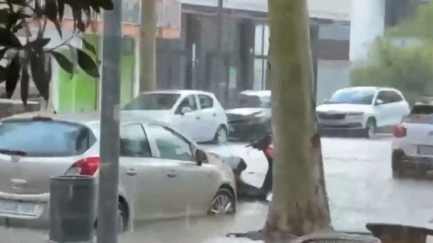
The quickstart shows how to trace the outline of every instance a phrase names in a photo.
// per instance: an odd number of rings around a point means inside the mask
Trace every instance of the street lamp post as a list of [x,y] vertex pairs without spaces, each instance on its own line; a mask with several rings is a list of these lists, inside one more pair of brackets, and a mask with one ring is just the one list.
[[118,225],[117,226],[118,208],[118,184],[119,154],[119,112],[120,90],[120,62],[122,42],[121,24],[122,18],[122,0],[113,0],[113,11],[104,11],[104,28],[102,60],[102,73],[101,114],[100,157],[101,161],[99,173],[98,208],[97,239],[97,243],[117,243]]

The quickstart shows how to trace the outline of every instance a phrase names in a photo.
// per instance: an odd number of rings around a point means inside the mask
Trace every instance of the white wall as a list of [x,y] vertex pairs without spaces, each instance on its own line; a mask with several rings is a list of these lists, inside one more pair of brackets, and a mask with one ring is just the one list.
[[385,23],[385,0],[353,0],[352,3],[351,26],[350,49],[350,61],[356,62],[365,60],[368,56],[370,46],[377,37],[384,35]]
[[317,104],[321,104],[325,98],[329,98],[336,90],[350,86],[350,66],[351,66],[349,61],[339,61],[319,60],[318,64],[317,97]]

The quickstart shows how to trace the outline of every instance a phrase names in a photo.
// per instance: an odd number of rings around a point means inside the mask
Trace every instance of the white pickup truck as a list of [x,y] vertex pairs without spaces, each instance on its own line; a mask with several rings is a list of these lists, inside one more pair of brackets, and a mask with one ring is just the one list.
[[418,104],[413,107],[409,116],[405,117],[400,125],[395,128],[393,133],[392,148],[392,169],[393,177],[398,177],[403,176],[405,172],[410,170],[416,172],[418,176],[424,176],[433,172],[433,105],[429,104]]

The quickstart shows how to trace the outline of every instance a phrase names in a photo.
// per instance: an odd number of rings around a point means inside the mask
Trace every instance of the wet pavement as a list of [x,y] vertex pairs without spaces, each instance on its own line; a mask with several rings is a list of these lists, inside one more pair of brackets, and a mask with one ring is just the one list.
[[[325,173],[330,203],[333,225],[337,230],[353,232],[365,232],[365,223],[370,222],[405,223],[414,223],[418,225],[427,225],[433,218],[433,181],[410,179],[392,179],[390,164],[391,148],[390,138],[383,137],[373,140],[357,139],[327,138],[323,139],[323,147],[325,163]],[[168,242],[209,243],[232,242],[250,242],[249,240],[233,239],[229,240],[223,236],[230,232],[242,232],[262,228],[267,215],[267,207],[266,203],[250,202],[239,202],[238,213],[233,216],[205,217],[161,221],[135,224],[132,232],[126,233],[120,237],[120,243],[133,243],[144,242],[157,243]],[[205,146],[210,150],[226,154],[239,155],[244,157],[248,165],[245,180],[258,186],[262,183],[267,167],[265,159],[260,152],[245,148],[243,144],[232,144],[224,147]],[[38,243],[47,242],[48,238],[46,232],[31,231],[24,229],[8,229],[0,228],[0,242],[22,243],[27,242]]]

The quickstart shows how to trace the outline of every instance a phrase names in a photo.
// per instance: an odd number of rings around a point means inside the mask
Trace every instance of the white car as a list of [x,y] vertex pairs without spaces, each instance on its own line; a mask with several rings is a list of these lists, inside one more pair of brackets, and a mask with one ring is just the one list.
[[[232,169],[214,156],[199,149],[197,145],[167,125],[156,121],[139,119],[125,115],[120,116],[120,149],[119,172],[119,206],[120,218],[119,225],[126,229],[133,220],[159,219],[198,215],[234,213],[236,209],[236,183]],[[46,226],[49,220],[49,202],[50,178],[54,176],[69,175],[82,175],[98,177],[99,172],[100,128],[100,117],[98,113],[74,113],[70,114],[57,114],[50,117],[40,117],[33,114],[24,114],[0,120],[0,222],[7,218],[12,225]]]
[[406,170],[415,170],[421,176],[433,171],[433,105],[418,104],[413,107],[410,115],[398,126],[394,130],[392,144],[392,158],[391,165],[394,178],[396,177],[402,176]]
[[225,111],[217,99],[214,94],[208,92],[192,90],[165,90],[163,91],[146,92],[141,94],[123,107],[122,113],[132,114],[140,118],[157,120],[169,124],[182,132],[196,142],[206,142],[225,143],[227,140],[228,126],[227,117]]
[[325,100],[324,104],[318,106],[316,109],[319,128],[322,134],[334,131],[356,132],[360,133],[365,137],[369,138],[374,135],[378,128],[392,128],[399,124],[405,116],[409,114],[410,110],[409,105],[400,91],[393,88],[371,87],[351,87],[338,90],[332,95],[330,99]]

